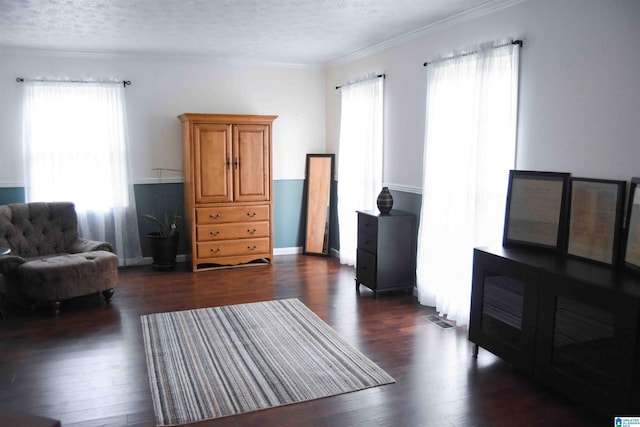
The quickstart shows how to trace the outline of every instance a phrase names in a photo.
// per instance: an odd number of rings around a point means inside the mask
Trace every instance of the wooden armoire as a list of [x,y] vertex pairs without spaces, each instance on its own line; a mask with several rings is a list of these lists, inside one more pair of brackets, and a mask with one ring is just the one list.
[[186,113],[177,117],[182,121],[183,144],[185,217],[191,249],[191,267],[195,271],[242,265],[253,262],[271,262],[273,257],[273,221],[271,140],[272,136],[272,123],[278,116]]

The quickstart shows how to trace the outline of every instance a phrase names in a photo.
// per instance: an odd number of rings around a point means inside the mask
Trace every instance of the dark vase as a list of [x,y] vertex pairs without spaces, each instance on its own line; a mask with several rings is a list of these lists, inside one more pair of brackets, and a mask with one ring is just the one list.
[[390,212],[392,208],[393,204],[393,198],[388,188],[389,187],[383,187],[380,193],[377,198],[377,204],[378,208],[382,214],[386,214]]
[[179,233],[177,232],[170,236],[163,236],[156,232],[154,233],[149,233],[148,235],[153,262],[152,266],[153,270],[165,271],[174,269],[176,264],[176,260],[179,238]]

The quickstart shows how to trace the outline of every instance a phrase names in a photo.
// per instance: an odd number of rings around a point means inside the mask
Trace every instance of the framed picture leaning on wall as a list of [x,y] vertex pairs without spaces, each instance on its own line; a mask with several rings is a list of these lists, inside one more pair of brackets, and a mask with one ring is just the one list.
[[640,190],[638,187],[640,184],[640,178],[631,178],[629,200],[627,214],[625,243],[624,264],[627,268],[640,272]]
[[503,235],[503,245],[507,247],[521,245],[538,247],[563,252],[566,239],[566,222],[569,173],[526,171],[510,170],[505,221],[505,227]]
[[584,178],[570,178],[569,231],[567,249],[567,254],[573,256],[590,260],[609,265],[616,266],[618,262],[619,246],[623,213],[623,199],[625,194],[626,182],[613,180],[603,180]]

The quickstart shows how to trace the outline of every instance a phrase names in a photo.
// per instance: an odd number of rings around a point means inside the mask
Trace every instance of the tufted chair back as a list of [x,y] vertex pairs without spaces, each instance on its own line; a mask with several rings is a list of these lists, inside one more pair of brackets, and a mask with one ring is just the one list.
[[50,255],[68,251],[72,244],[78,240],[77,217],[74,204],[70,202],[35,202],[0,205],[0,246],[7,246],[11,248],[12,254],[27,258]]

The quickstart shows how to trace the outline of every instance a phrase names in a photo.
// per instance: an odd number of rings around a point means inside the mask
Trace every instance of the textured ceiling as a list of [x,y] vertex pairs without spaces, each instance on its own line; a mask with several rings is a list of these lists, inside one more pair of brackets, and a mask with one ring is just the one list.
[[452,17],[496,3],[496,0],[0,0],[0,46],[64,51],[201,55],[227,58],[231,57],[278,63],[303,64],[324,64]]

